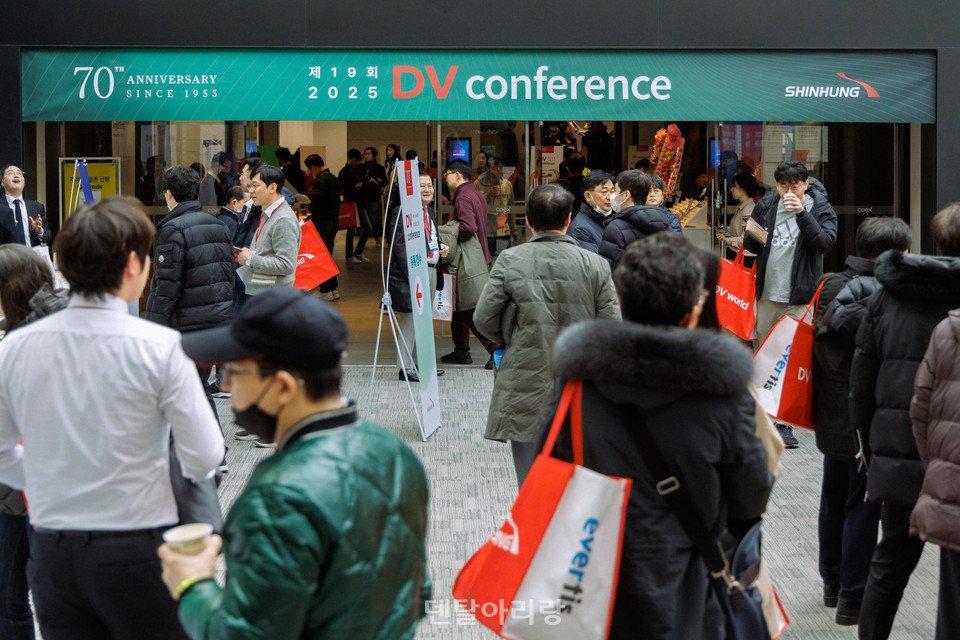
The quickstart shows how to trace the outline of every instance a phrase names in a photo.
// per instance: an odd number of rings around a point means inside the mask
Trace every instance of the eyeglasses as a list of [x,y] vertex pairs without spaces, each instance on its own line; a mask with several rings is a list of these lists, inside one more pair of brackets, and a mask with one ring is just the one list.
[[800,194],[805,192],[806,186],[803,181],[791,184],[781,183],[777,183],[777,188],[783,192],[792,192],[795,194]]
[[17,175],[21,176],[25,176],[26,174],[24,171],[20,170],[7,170],[4,175],[10,177],[17,176]]
[[604,196],[612,195],[614,192],[614,188],[597,188],[592,190],[592,194],[593,193]]

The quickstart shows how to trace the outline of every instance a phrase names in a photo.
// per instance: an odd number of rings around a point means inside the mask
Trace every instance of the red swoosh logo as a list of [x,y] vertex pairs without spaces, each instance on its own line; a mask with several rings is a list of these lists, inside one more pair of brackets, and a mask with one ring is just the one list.
[[867,84],[861,81],[850,78],[843,73],[838,72],[837,75],[842,78],[860,85],[866,90],[868,97],[873,98],[879,97],[878,92],[874,88]]

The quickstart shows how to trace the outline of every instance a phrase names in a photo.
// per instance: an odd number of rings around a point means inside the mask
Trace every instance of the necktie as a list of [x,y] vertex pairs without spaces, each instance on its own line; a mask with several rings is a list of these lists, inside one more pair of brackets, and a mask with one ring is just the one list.
[[15,227],[14,240],[22,244],[29,246],[31,245],[27,242],[26,229],[26,223],[23,217],[19,199],[14,199],[15,213]]

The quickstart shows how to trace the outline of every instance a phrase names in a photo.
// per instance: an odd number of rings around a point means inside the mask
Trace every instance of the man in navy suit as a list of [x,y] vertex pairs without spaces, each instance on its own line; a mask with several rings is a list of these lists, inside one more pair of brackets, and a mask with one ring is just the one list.
[[53,234],[48,225],[44,205],[39,202],[22,198],[25,184],[25,173],[17,164],[9,163],[0,168],[5,197],[0,199],[0,244],[19,243],[31,247],[51,243]]

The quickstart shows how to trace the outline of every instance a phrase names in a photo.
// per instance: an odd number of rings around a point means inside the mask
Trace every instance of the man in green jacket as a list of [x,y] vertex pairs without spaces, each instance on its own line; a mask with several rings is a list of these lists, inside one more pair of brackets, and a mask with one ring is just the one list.
[[504,250],[495,262],[474,313],[476,327],[492,340],[505,345],[495,376],[485,438],[510,442],[518,485],[522,484],[537,454],[536,443],[545,412],[554,393],[554,377],[551,371],[551,356],[555,339],[564,328],[581,321],[596,319],[621,319],[620,310],[609,266],[603,258],[581,248],[575,239],[564,234],[569,226],[574,197],[559,185],[549,184],[533,189],[526,202],[526,221],[533,238],[524,244]]
[[230,392],[238,426],[277,443],[276,453],[259,464],[225,519],[223,543],[227,571],[224,588],[213,581],[222,539],[212,535],[199,555],[183,555],[164,544],[160,549],[164,581],[179,605],[180,622],[192,640],[242,638],[388,640],[412,638],[432,589],[426,572],[427,480],[421,463],[400,438],[378,426],[359,419],[354,403],[340,402],[341,355],[348,340],[344,319],[329,303],[291,288],[273,288],[251,298],[229,326],[183,336],[184,351],[198,362],[227,363],[222,388]]

